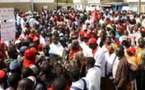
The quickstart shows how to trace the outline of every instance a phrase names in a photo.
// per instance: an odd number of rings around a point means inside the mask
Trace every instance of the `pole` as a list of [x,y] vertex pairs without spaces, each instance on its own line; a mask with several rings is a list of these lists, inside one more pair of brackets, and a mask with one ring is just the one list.
[[139,0],[138,3],[138,14],[142,13],[141,12],[141,0]]
[[34,10],[34,0],[31,0],[31,9],[33,13]]
[[57,8],[58,10],[58,0],[56,0]]

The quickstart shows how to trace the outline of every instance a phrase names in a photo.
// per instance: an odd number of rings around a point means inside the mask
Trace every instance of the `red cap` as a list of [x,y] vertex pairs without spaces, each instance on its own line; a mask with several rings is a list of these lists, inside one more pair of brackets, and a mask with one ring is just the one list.
[[31,33],[30,35],[29,33],[29,38],[32,39],[33,43],[34,42],[40,39],[37,37],[37,35]]
[[24,54],[25,58],[29,59],[35,57],[37,50],[33,47],[34,48],[27,49]]
[[145,32],[145,28],[141,28],[140,30],[141,32]]
[[6,72],[2,70],[0,70],[0,79],[2,79],[6,76]]
[[127,49],[127,52],[133,54],[131,55],[135,55],[136,51],[137,50],[133,47],[131,47]]
[[84,38],[90,39],[89,38],[92,36],[90,34],[86,33],[84,33]]
[[31,54],[30,49],[26,49],[28,50],[25,50],[24,54],[25,58],[27,58],[31,57]]
[[97,42],[96,38],[90,38],[88,41],[88,45],[93,44],[97,44]]
[[24,68],[27,68],[36,63],[34,62],[36,61],[29,61],[31,60],[24,59],[22,64]]
[[84,31],[80,31],[79,34],[80,36],[84,36],[85,32]]
[[32,38],[33,42],[38,41],[40,39],[36,36],[35,36]]
[[32,47],[31,49],[30,47],[30,50],[33,54],[34,56],[37,52],[36,48]]

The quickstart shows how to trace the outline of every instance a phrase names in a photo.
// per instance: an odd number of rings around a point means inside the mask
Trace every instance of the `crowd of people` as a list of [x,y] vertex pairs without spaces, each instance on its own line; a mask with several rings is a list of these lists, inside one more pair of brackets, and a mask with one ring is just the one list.
[[8,42],[0,40],[0,90],[145,90],[145,28],[145,16],[131,11],[113,11],[110,7],[110,9],[97,10],[89,11],[79,11],[72,8],[61,8],[51,11],[44,9],[39,12],[30,12],[16,11],[16,40]]

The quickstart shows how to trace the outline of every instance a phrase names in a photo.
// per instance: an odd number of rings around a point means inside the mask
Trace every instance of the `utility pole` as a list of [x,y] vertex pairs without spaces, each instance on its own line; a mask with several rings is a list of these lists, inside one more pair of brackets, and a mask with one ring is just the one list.
[[57,8],[58,10],[58,0],[56,0]]
[[34,10],[34,0],[31,0],[31,9],[33,13]]
[[141,12],[141,0],[139,0],[138,3],[138,14],[142,13]]

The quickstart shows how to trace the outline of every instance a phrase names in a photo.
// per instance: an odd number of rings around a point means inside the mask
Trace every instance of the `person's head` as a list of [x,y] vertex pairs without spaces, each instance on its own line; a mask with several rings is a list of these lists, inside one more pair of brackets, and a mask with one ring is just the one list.
[[21,55],[23,56],[25,51],[27,48],[27,46],[21,46],[19,50]]
[[124,48],[121,46],[119,46],[116,50],[116,55],[119,57],[123,57],[124,55]]
[[114,38],[115,36],[115,32],[116,31],[112,30],[109,32],[110,36],[110,37]]
[[33,71],[31,70],[33,69],[28,68],[24,68],[22,71],[22,77],[25,78],[29,76],[34,75]]
[[31,60],[35,60],[36,55],[37,51],[36,48],[32,47],[32,48],[25,50],[25,51],[24,55],[26,59]]
[[40,83],[36,85],[35,90],[47,90],[45,85],[41,83]]
[[95,49],[97,46],[97,42],[96,38],[91,38],[88,40],[88,44],[91,49]]
[[53,83],[52,86],[53,90],[65,90],[66,84],[65,80],[66,79],[62,78],[58,77],[60,78],[56,78]]
[[71,49],[76,50],[80,48],[79,43],[77,40],[73,40],[71,44]]
[[129,48],[131,46],[131,42],[128,40],[123,40],[122,45],[126,47],[127,48]]
[[33,64],[34,65],[32,65],[29,67],[33,72],[36,76],[39,72],[39,68],[37,66]]
[[41,71],[47,71],[48,70],[49,62],[47,60],[39,59],[41,60],[38,64],[39,67]]
[[111,37],[106,37],[105,42],[105,44],[110,45],[112,41],[111,42]]
[[14,45],[10,45],[12,46],[9,46],[8,50],[8,54],[10,58],[14,59],[18,59],[17,58],[18,53],[15,46]]
[[17,86],[20,79],[21,78],[19,73],[11,73],[13,74],[9,76],[8,79],[8,84],[12,87],[16,89]]
[[112,44],[107,47],[109,54],[112,54],[114,52],[114,48]]
[[17,61],[19,60],[13,60],[15,61],[11,61],[9,65],[9,68],[11,72],[20,72],[21,71],[21,67],[19,62]]
[[87,60],[87,64],[86,68],[88,69],[94,67],[95,61],[96,60],[92,57],[87,57],[86,60]]
[[27,78],[25,78],[21,80],[18,84],[17,90],[34,90],[34,85],[33,81]]
[[140,38],[138,41],[139,47],[142,48],[145,46],[145,42],[143,38]]
[[141,28],[140,33],[141,31],[141,36],[144,37],[145,37],[145,29],[143,28]]
[[134,56],[136,53],[136,49],[133,47],[129,47],[127,50],[127,54],[130,56]]
[[63,73],[63,66],[62,68],[61,64],[56,64],[54,68],[55,70],[55,72],[57,76],[61,76]]
[[84,35],[84,42],[88,42],[89,38],[91,37],[90,34],[86,33]]
[[59,35],[57,31],[55,31],[52,36],[52,41],[55,43],[53,44],[58,44],[59,39]]
[[72,81],[78,81],[80,77],[80,69],[77,67],[72,67],[70,70],[70,76]]

